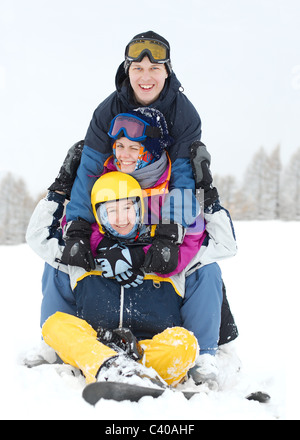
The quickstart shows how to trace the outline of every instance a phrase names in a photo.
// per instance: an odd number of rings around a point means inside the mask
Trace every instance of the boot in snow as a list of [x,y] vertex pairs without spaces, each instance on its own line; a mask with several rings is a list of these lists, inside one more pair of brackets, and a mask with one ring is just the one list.
[[132,359],[125,354],[119,354],[119,355],[106,361],[99,370],[97,377],[98,382],[104,381],[119,382],[153,388],[154,386],[165,389],[169,388],[167,384],[157,373],[153,368],[148,368]]
[[219,374],[216,357],[209,354],[203,354],[197,357],[196,364],[189,372],[189,374],[193,379],[196,385],[199,385],[205,383],[217,382],[218,372]]

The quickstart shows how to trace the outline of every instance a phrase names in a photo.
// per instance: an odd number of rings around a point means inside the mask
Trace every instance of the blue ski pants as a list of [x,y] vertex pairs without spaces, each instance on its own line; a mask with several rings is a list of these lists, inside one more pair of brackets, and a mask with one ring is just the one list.
[[76,302],[75,297],[70,285],[70,278],[67,274],[54,268],[45,262],[42,280],[42,291],[43,295],[41,307],[41,311],[40,326],[42,327],[46,320],[51,316],[58,311],[76,316]]
[[181,315],[183,322],[183,327],[193,332],[198,341],[200,348],[200,354],[208,353],[214,356],[218,348],[218,343],[220,334],[221,318],[221,313],[223,298],[223,292],[222,288],[223,284],[221,271],[218,263],[213,263],[200,268],[186,278],[186,287],[184,300],[181,309]]

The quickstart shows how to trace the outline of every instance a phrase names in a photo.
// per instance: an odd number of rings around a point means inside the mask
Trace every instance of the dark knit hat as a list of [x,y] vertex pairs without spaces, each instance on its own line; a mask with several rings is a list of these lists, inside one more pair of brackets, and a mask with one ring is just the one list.
[[142,107],[129,112],[143,120],[148,123],[151,127],[155,127],[159,128],[160,132],[160,137],[147,137],[142,143],[145,147],[155,158],[157,160],[160,158],[164,150],[171,145],[173,141],[169,133],[167,124],[164,115],[158,110],[154,108],[148,107]]

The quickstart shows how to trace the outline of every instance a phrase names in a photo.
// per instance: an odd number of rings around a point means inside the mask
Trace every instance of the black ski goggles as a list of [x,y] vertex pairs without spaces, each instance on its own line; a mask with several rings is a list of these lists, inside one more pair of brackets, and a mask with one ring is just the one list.
[[138,62],[142,60],[145,55],[147,55],[152,63],[164,63],[170,60],[170,53],[169,49],[166,45],[161,42],[155,40],[147,39],[140,39],[138,40],[134,40],[127,45],[125,52],[125,57],[130,61],[136,61]]

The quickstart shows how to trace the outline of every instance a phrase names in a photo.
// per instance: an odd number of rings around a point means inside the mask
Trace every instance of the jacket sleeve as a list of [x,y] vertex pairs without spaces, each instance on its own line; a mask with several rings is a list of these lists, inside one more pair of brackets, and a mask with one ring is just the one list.
[[174,105],[173,105],[169,115],[165,115],[168,119],[168,126],[171,135],[174,140],[174,144],[169,147],[169,154],[173,164],[179,159],[183,158],[188,159],[190,158],[190,147],[193,142],[201,139],[201,120],[197,111],[193,105],[189,100],[182,92],[178,92]]
[[193,224],[200,212],[200,207],[195,195],[195,183],[192,171],[190,160],[182,158],[177,160],[172,165],[172,169],[169,190],[169,192],[166,196],[164,204],[162,208],[162,219],[170,219],[170,220],[180,224],[184,227],[187,228]]
[[202,245],[198,253],[186,268],[186,273],[189,272],[189,274],[195,269],[201,266],[213,263],[228,258],[233,257],[237,252],[237,247],[235,234],[231,218],[229,212],[216,202],[213,206],[213,208],[210,213],[205,213],[204,218],[206,222],[206,228],[207,236]]
[[206,222],[206,230],[208,234],[208,244],[201,258],[201,263],[206,264],[235,256],[237,252],[237,244],[233,224],[229,212],[224,208],[219,205],[219,209],[213,213],[209,213],[204,214]]
[[62,239],[62,231],[60,227],[60,220],[63,214],[65,196],[63,196],[53,192],[49,192],[46,198],[41,200],[36,207],[30,219],[26,234],[26,240],[29,246],[45,261],[54,268],[58,268],[64,272],[68,273],[68,269],[67,266],[61,265],[55,259],[60,259],[64,248],[64,243]]
[[[201,139],[201,120],[198,113],[192,104],[184,94],[179,92],[173,111],[173,116],[169,115],[170,120],[169,125],[170,133],[174,140],[174,144],[169,147],[169,153],[172,163],[172,170],[169,189],[169,193],[166,198],[162,212],[163,218],[167,218],[180,224],[186,228],[193,224],[200,211],[198,203],[195,196],[195,183],[190,160],[190,147],[193,142]],[[173,203],[176,199],[176,204]]]

